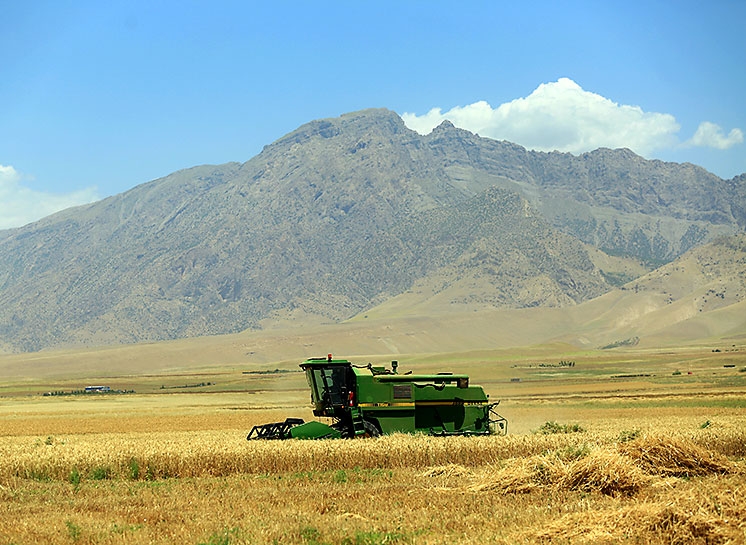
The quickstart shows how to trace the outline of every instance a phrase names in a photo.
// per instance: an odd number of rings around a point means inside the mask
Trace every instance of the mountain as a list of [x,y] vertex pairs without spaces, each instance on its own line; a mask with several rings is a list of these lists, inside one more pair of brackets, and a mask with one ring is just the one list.
[[630,335],[656,337],[677,335],[692,338],[708,338],[716,335],[746,338],[746,234],[742,234],[717,239],[711,243],[691,250],[674,261],[629,283],[622,288],[631,307],[640,309],[611,324],[621,330],[623,325]]
[[412,289],[341,323],[300,326],[275,323],[271,329],[249,330],[234,334],[182,339],[168,342],[54,350],[33,354],[8,354],[0,356],[0,379],[25,377],[54,378],[62,375],[80,377],[129,375],[135,373],[166,373],[226,366],[258,369],[275,368],[280,361],[294,367],[297,361],[331,352],[357,360],[370,361],[371,356],[402,355],[408,360],[415,355],[431,354],[438,359],[496,361],[506,357],[555,358],[578,353],[578,348],[623,349],[632,344],[635,351],[660,352],[661,347],[671,354],[701,348],[742,353],[746,338],[746,299],[742,298],[746,281],[746,234],[740,234],[697,247],[659,270],[583,303],[563,307],[497,308],[472,308],[448,302],[448,297],[431,297],[422,289]]
[[695,246],[724,234],[731,234],[746,228],[744,205],[746,201],[746,176],[725,181],[695,165],[646,160],[627,149],[600,149],[577,156],[558,152],[546,153],[529,151],[514,144],[486,139],[452,128],[434,133],[448,160],[444,162],[444,169],[452,180],[476,192],[493,184],[518,192],[555,226],[613,255],[630,255],[656,265],[667,262]]
[[150,341],[267,328],[280,323],[319,323],[345,320],[410,291],[433,292],[449,305],[474,308],[564,307],[588,301],[718,235],[740,232],[746,225],[746,177],[725,181],[693,165],[647,161],[626,150],[600,150],[582,155],[531,152],[514,144],[481,138],[446,122],[425,137],[409,130],[395,113],[385,110],[367,110],[309,123],[271,144],[248,162],[186,169],[93,204],[69,209],[22,228],[0,232],[0,350],[29,351],[52,347]]
[[[427,316],[433,321],[426,328],[431,332],[440,329],[443,339],[431,338],[430,343],[441,347],[443,351],[457,351],[452,340],[460,339],[462,345],[482,349],[498,346],[516,346],[560,342],[582,347],[608,348],[633,344],[648,347],[677,345],[732,339],[742,344],[746,337],[746,233],[740,233],[694,248],[675,260],[606,293],[578,304],[558,308],[536,307],[513,310],[477,309],[456,303],[461,286],[454,284],[441,292],[419,285],[366,311],[348,322],[352,324],[413,324]],[[407,351],[404,336],[390,332],[389,340],[398,350]]]

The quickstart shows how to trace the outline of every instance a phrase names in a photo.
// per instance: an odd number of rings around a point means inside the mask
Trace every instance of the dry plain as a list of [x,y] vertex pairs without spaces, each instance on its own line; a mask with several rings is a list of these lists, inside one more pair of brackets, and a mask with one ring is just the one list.
[[[244,437],[252,425],[294,416],[311,418],[305,381],[294,359],[257,362],[234,355],[217,363],[198,358],[180,367],[161,353],[162,366],[155,363],[125,374],[126,366],[85,364],[106,359],[106,351],[51,353],[25,357],[83,362],[77,367],[46,366],[44,371],[20,373],[24,356],[0,356],[0,370],[7,369],[0,392],[0,544],[41,543],[350,543],[746,543],[746,347],[730,344],[657,350],[625,349],[580,351],[557,345],[521,350],[351,357],[356,363],[400,361],[403,371],[467,371],[500,405],[501,412],[511,423],[507,437],[449,438],[398,435],[374,439],[304,442],[247,442]],[[95,383],[134,393],[44,396],[50,392],[70,392]]]

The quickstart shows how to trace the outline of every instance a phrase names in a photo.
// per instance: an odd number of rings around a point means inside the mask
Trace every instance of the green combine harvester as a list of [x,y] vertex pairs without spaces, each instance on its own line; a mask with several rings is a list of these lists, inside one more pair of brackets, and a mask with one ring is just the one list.
[[443,373],[414,375],[398,373],[398,362],[393,361],[390,369],[374,365],[357,366],[346,360],[334,359],[330,353],[326,358],[310,358],[299,365],[305,372],[310,389],[314,416],[331,418],[331,424],[316,421],[306,422],[299,418],[289,418],[282,422],[254,426],[246,439],[310,439],[371,437],[398,432],[409,433],[421,433],[438,436],[507,434],[507,420],[494,411],[499,402],[490,402],[482,387],[469,384],[469,376],[462,374]]

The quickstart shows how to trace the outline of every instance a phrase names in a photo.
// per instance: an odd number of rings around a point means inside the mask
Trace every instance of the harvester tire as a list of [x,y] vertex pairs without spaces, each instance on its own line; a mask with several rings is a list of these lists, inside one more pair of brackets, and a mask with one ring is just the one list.
[[379,437],[380,433],[377,427],[371,422],[367,420],[363,422],[365,433],[362,437]]

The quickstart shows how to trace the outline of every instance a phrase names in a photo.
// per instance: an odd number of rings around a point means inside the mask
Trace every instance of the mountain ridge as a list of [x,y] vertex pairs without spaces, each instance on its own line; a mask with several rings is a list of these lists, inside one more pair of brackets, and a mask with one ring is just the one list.
[[[314,322],[339,322],[420,285],[461,285],[458,304],[490,308],[575,305],[611,290],[615,271],[601,271],[591,258],[587,244],[638,262],[666,262],[717,236],[743,230],[746,175],[726,182],[697,167],[646,161],[628,150],[598,150],[582,156],[529,151],[515,144],[484,139],[445,122],[424,137],[408,129],[395,113],[380,108],[307,123],[272,143],[247,162],[191,167],[95,203],[55,214],[30,225],[0,234],[0,345],[7,350],[37,350],[50,347],[148,341],[234,332],[264,327],[293,315]],[[691,185],[688,191],[675,191],[682,183]],[[647,213],[633,208],[637,198]]]

